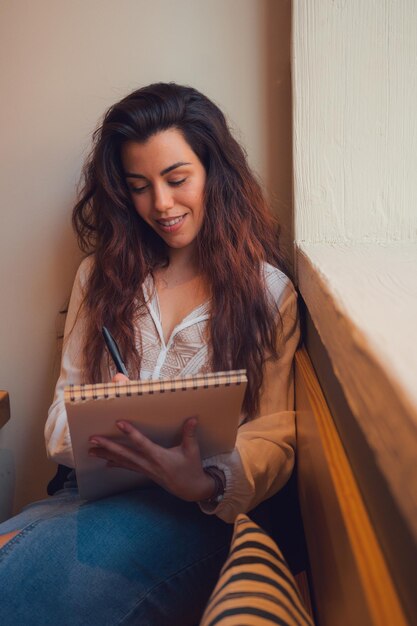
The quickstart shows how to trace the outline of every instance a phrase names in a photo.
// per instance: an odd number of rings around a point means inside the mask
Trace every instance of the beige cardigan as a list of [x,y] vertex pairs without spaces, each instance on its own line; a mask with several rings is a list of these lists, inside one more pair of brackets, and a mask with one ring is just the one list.
[[[297,306],[297,294],[289,278],[279,270],[265,263],[264,268],[265,280],[269,294],[278,306],[282,317],[284,347],[280,358],[276,361],[267,360],[261,393],[260,408],[257,418],[240,426],[235,448],[232,452],[205,459],[203,466],[214,465],[223,470],[226,480],[225,496],[217,506],[199,505],[205,513],[217,515],[226,522],[233,522],[237,514],[251,510],[256,505],[279,490],[289,478],[294,464],[295,432],[293,366],[293,358],[300,336]],[[138,379],[164,378],[209,371],[206,329],[209,316],[209,301],[193,310],[173,331],[169,341],[165,344],[161,327],[158,299],[150,276],[143,287],[147,301],[147,314],[140,318],[143,353],[141,369]],[[54,399],[49,411],[45,429],[45,437],[48,457],[70,467],[74,467],[74,463],[63,397],[64,384],[81,382],[82,351],[84,331],[84,321],[82,315],[77,316],[92,259],[88,257],[81,264],[76,276],[71,296],[65,328],[60,377],[57,382]],[[115,372],[110,370],[102,373],[104,379],[110,380]]]

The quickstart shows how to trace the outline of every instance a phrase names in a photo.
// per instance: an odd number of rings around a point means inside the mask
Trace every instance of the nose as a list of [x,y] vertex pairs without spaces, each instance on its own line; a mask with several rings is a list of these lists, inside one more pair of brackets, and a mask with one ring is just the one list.
[[170,188],[162,183],[154,186],[154,207],[156,211],[160,212],[164,212],[174,207],[174,202],[173,193]]

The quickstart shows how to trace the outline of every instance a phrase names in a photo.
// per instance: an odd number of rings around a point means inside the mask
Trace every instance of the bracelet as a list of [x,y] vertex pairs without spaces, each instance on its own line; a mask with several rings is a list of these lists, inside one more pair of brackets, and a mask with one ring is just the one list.
[[204,467],[204,471],[208,474],[214,479],[215,483],[215,490],[213,495],[209,498],[203,501],[206,503],[213,504],[218,504],[223,498],[225,490],[225,479],[224,472],[218,468],[214,466]]

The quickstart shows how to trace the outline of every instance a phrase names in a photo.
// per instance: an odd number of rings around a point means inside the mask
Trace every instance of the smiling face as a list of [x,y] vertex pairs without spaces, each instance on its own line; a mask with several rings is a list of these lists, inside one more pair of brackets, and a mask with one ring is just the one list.
[[165,242],[169,248],[192,248],[204,218],[204,190],[206,179],[206,173],[204,167],[178,129],[168,129],[153,136],[143,143],[129,141],[123,144],[121,156],[125,175],[136,211],[139,215]]

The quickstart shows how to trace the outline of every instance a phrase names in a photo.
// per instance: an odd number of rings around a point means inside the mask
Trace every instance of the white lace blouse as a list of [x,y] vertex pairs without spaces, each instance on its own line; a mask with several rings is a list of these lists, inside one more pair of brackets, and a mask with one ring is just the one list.
[[[269,295],[278,306],[283,323],[283,335],[277,334],[282,349],[280,358],[276,361],[270,360],[266,362],[258,417],[239,426],[235,450],[203,460],[203,466],[218,466],[225,474],[226,484],[224,497],[218,505],[199,505],[205,513],[217,515],[226,522],[233,522],[238,513],[246,512],[279,490],[289,478],[294,464],[295,434],[293,359],[300,335],[297,307],[297,293],[288,277],[277,269],[265,263],[264,268],[265,280]],[[196,308],[175,327],[167,344],[164,340],[157,295],[150,276],[143,285],[147,309],[138,321],[142,344],[143,356],[138,379],[165,378],[210,371],[206,339],[209,314],[209,301]],[[82,353],[84,330],[83,315],[77,315],[83,295],[83,291],[93,257],[89,257],[81,263],[74,282],[65,326],[61,370],[45,427],[45,437],[48,457],[70,467],[74,467],[72,449],[63,397],[64,386],[69,383],[81,383]],[[110,369],[102,374],[110,381],[115,372]]]

